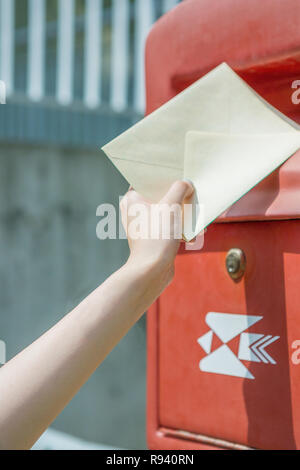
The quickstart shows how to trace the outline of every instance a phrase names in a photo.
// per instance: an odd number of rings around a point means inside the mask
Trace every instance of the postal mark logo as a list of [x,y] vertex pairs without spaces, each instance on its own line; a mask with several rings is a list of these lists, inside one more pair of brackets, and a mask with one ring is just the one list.
[[[209,312],[206,316],[206,324],[210,327],[209,331],[197,340],[198,343],[206,353],[208,355],[200,361],[199,366],[201,371],[250,379],[256,379],[253,375],[241,361],[248,361],[267,364],[276,364],[276,361],[266,352],[265,348],[276,341],[281,337],[269,335],[244,332],[253,325],[262,320],[263,316],[253,316],[237,314],[221,313]],[[232,351],[227,343],[238,336],[240,335],[238,352],[237,357]],[[221,340],[223,344],[212,352],[212,342],[214,334]]]

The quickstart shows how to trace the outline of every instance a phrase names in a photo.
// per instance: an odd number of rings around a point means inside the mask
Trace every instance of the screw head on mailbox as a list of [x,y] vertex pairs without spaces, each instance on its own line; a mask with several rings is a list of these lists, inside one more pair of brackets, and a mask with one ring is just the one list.
[[226,260],[226,268],[229,275],[232,279],[236,281],[240,280],[243,276],[245,272],[246,266],[246,257],[244,253],[241,249],[237,248],[233,248],[227,253]]

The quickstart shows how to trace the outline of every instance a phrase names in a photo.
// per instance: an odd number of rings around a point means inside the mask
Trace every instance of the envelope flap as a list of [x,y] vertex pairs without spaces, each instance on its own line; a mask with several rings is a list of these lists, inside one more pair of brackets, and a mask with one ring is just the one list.
[[185,237],[188,241],[193,238],[269,174],[277,168],[300,148],[300,131],[276,134],[237,134],[233,135],[192,132],[187,133],[186,140],[185,167],[184,176],[192,181],[195,187],[194,204],[199,204],[201,212],[197,225],[189,229],[185,226]]
[[117,167],[122,166],[119,161],[124,160],[172,169],[183,170],[184,162],[185,134],[190,131],[229,133],[291,132],[295,131],[294,127],[283,117],[261,99],[227,64],[224,63],[214,69],[191,86],[102,148]]
[[183,169],[184,159],[185,135],[187,131],[192,130],[227,132],[228,128],[228,87],[226,76],[230,71],[226,64],[222,64],[194,84],[115,139],[103,147],[103,151],[118,165],[117,158],[132,161],[144,162],[171,168]]

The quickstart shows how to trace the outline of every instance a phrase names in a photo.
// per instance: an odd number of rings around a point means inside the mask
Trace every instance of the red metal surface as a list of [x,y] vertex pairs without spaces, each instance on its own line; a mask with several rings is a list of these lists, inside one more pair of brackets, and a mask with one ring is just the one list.
[[[251,191],[217,220],[228,224],[212,224],[206,234],[204,248],[198,252],[181,252],[177,259],[175,281],[151,308],[148,315],[148,445],[153,449],[259,448],[288,449],[300,448],[300,367],[291,362],[291,343],[300,339],[299,303],[300,296],[300,220],[279,220],[300,218],[300,152]],[[300,124],[300,106],[291,102],[293,80],[300,80],[300,0],[186,0],[155,25],[148,39],[146,59],[147,95],[147,113],[151,112],[224,60],[263,97],[287,116]],[[246,364],[255,377],[255,381],[200,371],[198,363],[206,355],[196,340],[209,329],[205,323],[205,316],[209,311],[264,316],[262,320],[248,331],[280,336],[280,340],[269,346],[268,351],[278,364],[250,363]],[[225,252],[234,247],[245,249],[247,260],[246,277],[239,283],[233,283],[225,269]],[[232,339],[231,349],[236,353],[237,341]]]
[[[182,4],[160,19],[151,32],[148,39],[146,53],[147,113],[152,112],[216,66],[225,61],[256,91],[272,105],[300,125],[300,105],[293,104],[292,95],[295,90],[291,87],[294,80],[300,79],[300,0],[221,0],[185,0]],[[300,205],[297,200],[300,196],[300,151],[297,154],[227,211],[226,217],[222,216],[218,221],[272,219],[300,217]]]
[[[209,228],[204,249],[198,253],[181,253],[177,259],[175,281],[159,299],[156,325],[159,333],[157,346],[159,355],[157,374],[159,423],[166,428],[184,430],[260,449],[300,448],[300,404],[298,399],[300,391],[300,367],[291,362],[291,344],[300,337],[299,307],[300,303],[300,225],[298,221],[282,221],[282,222],[215,224]],[[205,322],[206,313],[212,311],[238,314],[259,315],[264,318],[248,330],[253,333],[263,333],[281,338],[267,349],[269,353],[278,364],[244,363],[256,379],[252,380],[199,371],[198,363],[206,355],[196,340],[209,329]],[[244,250],[247,260],[246,276],[239,284],[232,281],[225,268],[225,257],[228,250],[235,245]],[[228,344],[232,351],[237,355],[238,337]],[[214,337],[213,351],[222,343]]]

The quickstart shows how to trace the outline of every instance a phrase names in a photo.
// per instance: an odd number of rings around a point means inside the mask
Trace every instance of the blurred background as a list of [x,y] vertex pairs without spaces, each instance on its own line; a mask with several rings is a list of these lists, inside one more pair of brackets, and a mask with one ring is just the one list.
[[[126,192],[128,185],[100,150],[102,145],[129,127],[142,117],[145,107],[144,62],[145,39],[153,23],[177,4],[180,0],[0,0],[0,79],[6,83],[7,104],[0,106],[0,260],[0,339],[7,343],[7,361],[52,326],[85,296],[102,282],[128,258],[127,241],[99,241],[96,237],[96,207],[103,202],[117,205],[119,196]],[[145,449],[145,385],[146,357],[145,318],[143,318],[112,353],[53,424],[53,430],[47,431],[36,448],[100,448],[102,444],[118,448]]]

